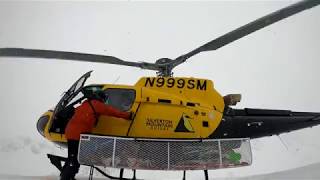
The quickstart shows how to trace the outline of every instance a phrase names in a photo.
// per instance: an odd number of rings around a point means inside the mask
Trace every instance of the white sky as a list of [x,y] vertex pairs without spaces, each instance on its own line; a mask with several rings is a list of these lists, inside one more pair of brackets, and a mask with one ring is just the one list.
[[[0,47],[14,47],[48,49],[112,55],[128,61],[145,61],[152,62],[161,57],[174,58],[240,26],[292,3],[292,1],[253,1],[248,2],[119,2],[51,2],[47,3],[31,2],[0,2]],[[222,48],[214,52],[206,52],[191,58],[184,64],[175,69],[175,76],[190,76],[214,80],[216,89],[222,94],[235,93],[243,93],[243,99],[238,107],[249,107],[287,109],[298,111],[320,111],[319,83],[320,31],[320,8],[316,7],[270,26]],[[90,70],[94,71],[88,83],[112,83],[120,75],[119,84],[133,84],[142,76],[154,75],[154,72],[120,66],[52,60],[0,58],[0,80],[1,84],[0,103],[1,124],[0,129],[0,168],[0,174],[7,173],[46,175],[55,172],[45,157],[45,153],[54,151],[37,132],[35,126],[37,120],[42,113],[56,104],[63,92],[80,76]],[[320,144],[316,139],[320,134],[320,127],[316,127],[281,136],[288,148],[282,145],[278,137],[264,138],[252,141],[254,159],[251,167],[236,169],[210,171],[210,176],[236,176],[271,172],[300,166],[320,161],[318,154]],[[22,166],[17,168],[18,157]],[[23,151],[18,149],[24,147]]]

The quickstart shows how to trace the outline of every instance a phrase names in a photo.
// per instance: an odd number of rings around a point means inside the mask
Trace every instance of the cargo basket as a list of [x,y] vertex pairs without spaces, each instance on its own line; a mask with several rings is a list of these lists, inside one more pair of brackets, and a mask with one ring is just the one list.
[[158,170],[195,170],[214,169],[234,167],[245,166],[251,165],[252,159],[251,147],[249,139],[226,139],[186,140],[160,139],[146,139],[126,138],[107,136],[102,136],[83,134],[81,137],[79,149],[78,159],[81,164],[92,166],[98,166],[118,168],[133,169]]

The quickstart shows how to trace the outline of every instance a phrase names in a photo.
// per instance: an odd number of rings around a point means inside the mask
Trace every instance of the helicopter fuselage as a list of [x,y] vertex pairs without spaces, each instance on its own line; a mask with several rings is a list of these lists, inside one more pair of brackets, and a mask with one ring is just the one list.
[[[84,90],[92,88],[100,88],[110,97],[107,103],[123,111],[130,111],[134,113],[134,119],[130,121],[113,117],[105,116],[100,116],[97,124],[91,133],[100,135],[133,137],[156,138],[207,138],[213,133],[220,123],[222,119],[224,108],[224,104],[223,97],[214,89],[212,81],[206,79],[186,78],[143,77],[133,86],[108,84],[92,85],[83,87]],[[63,121],[67,122],[72,115],[65,115],[69,111],[62,111],[55,115],[53,111],[48,111],[41,117],[47,117],[47,122],[43,133],[46,138],[55,142],[65,142],[64,131],[62,126],[51,128],[57,123]],[[81,102],[81,95],[77,95],[65,109],[75,108]],[[80,99],[79,103],[71,104],[77,101],[76,97]]]
[[243,109],[233,109],[224,103],[224,99],[215,89],[212,81],[207,79],[186,78],[174,77],[143,77],[133,86],[123,85],[107,84],[91,85],[82,87],[73,98],[68,98],[63,107],[57,105],[55,111],[48,111],[39,119],[42,121],[38,129],[43,136],[53,142],[66,142],[64,134],[64,129],[67,123],[72,116],[73,109],[84,100],[82,92],[100,88],[109,97],[106,103],[115,107],[123,111],[129,111],[134,113],[134,118],[130,121],[118,118],[107,116],[100,116],[97,123],[92,132],[94,134],[110,136],[131,137],[135,138],[188,139],[227,138],[255,138],[280,134],[285,132],[313,126],[320,124],[320,113],[302,112],[292,112],[287,110]]

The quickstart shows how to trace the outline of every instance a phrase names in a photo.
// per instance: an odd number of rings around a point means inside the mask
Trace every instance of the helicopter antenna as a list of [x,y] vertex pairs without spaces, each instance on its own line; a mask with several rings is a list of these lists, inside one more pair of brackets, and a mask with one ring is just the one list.
[[281,142],[285,147],[288,151],[288,146],[285,144],[280,135],[279,133],[278,137]]
[[120,78],[120,74],[113,82],[112,84],[115,84]]
[[274,23],[298,13],[307,9],[309,9],[320,4],[320,0],[304,0],[299,2],[274,12],[270,14],[260,18],[254,21],[232,31],[209,42],[187,53],[180,56],[175,59],[163,58],[158,59],[155,63],[143,62],[137,62],[125,61],[113,56],[100,55],[94,54],[87,54],[83,53],[48,50],[31,49],[15,48],[0,48],[0,57],[9,57],[32,58],[43,58],[48,59],[67,60],[87,62],[91,62],[113,64],[135,67],[143,69],[152,70],[157,71],[157,75],[164,77],[169,77],[173,75],[172,70],[177,66],[184,62],[188,59],[197,54],[206,51],[213,51],[218,49],[252,33]]

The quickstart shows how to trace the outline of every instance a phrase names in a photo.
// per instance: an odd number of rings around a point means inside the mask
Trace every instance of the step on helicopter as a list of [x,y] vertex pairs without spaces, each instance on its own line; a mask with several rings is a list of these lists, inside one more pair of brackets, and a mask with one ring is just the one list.
[[[92,132],[81,136],[78,159],[80,163],[91,167],[89,179],[92,179],[94,168],[105,176],[114,179],[129,179],[123,177],[123,169],[134,169],[133,179],[136,179],[136,169],[161,170],[182,170],[184,180],[186,170],[204,170],[205,178],[208,179],[208,169],[246,166],[251,164],[251,154],[250,139],[274,135],[314,126],[320,125],[320,113],[310,112],[295,112],[288,110],[256,109],[252,108],[237,109],[232,107],[241,101],[241,94],[233,94],[222,96],[215,90],[212,80],[183,77],[174,77],[172,71],[176,67],[191,57],[203,52],[216,50],[229,44],[256,31],[300,12],[314,7],[320,4],[319,0],[304,0],[274,12],[236,29],[174,59],[164,58],[159,59],[154,63],[125,61],[112,56],[50,50],[15,48],[0,48],[0,57],[37,58],[91,62],[122,65],[157,71],[157,77],[143,77],[134,85],[100,84],[84,85],[92,71],[86,73],[75,82],[63,96],[53,110],[49,110],[40,117],[37,123],[37,128],[40,134],[48,140],[66,148],[66,140],[64,133],[66,125],[73,114],[75,107],[86,99],[85,94],[103,92],[108,98],[105,103],[109,104],[123,111],[130,111],[134,113],[133,120],[128,121],[106,116],[100,116],[97,124]],[[110,176],[96,166],[112,167],[121,169],[119,178]],[[67,158],[48,154],[50,161],[61,171],[63,162]]]

